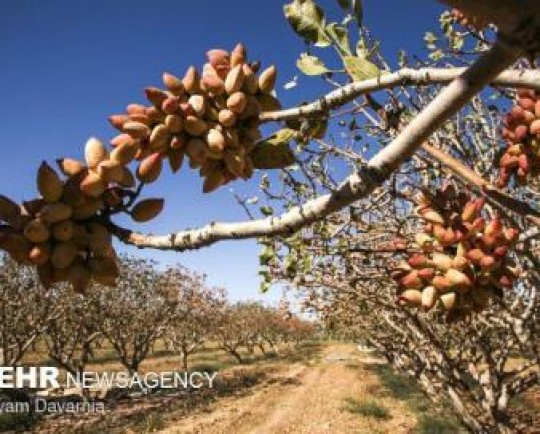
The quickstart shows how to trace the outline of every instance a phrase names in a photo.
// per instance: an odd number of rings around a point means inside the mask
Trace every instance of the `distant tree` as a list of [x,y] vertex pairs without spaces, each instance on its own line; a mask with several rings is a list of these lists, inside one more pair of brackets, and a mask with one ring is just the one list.
[[303,343],[308,340],[313,338],[315,334],[316,330],[315,324],[311,322],[303,320],[295,316],[287,319],[283,324],[284,329],[283,334],[285,338],[294,342],[295,346],[298,347]]
[[[248,61],[245,47],[240,43],[231,51],[211,49],[201,73],[191,66],[182,79],[166,72],[163,76],[164,89],[146,87],[148,105],[129,104],[125,112],[108,118],[119,133],[108,147],[94,137],[86,141],[84,162],[63,157],[57,161],[62,175],[44,161],[37,172],[38,198],[20,204],[0,195],[0,247],[21,264],[34,265],[46,289],[65,281],[83,293],[92,281],[118,287],[100,291],[98,326],[130,371],[136,371],[169,318],[171,306],[160,293],[160,274],[147,262],[124,258],[121,279],[112,237],[139,248],[180,251],[205,247],[220,241],[252,238],[264,243],[260,271],[265,289],[280,279],[307,292],[307,304],[331,325],[353,324],[353,331],[363,327],[395,367],[412,372],[435,399],[445,395],[472,431],[506,433],[515,428],[509,420],[509,400],[539,381],[540,353],[536,340],[539,304],[538,227],[540,223],[540,75],[538,67],[540,12],[537,0],[441,0],[452,9],[440,15],[440,31],[425,33],[426,56],[411,56],[401,51],[388,60],[380,49],[381,43],[364,24],[362,0],[340,0],[333,5],[343,13],[335,23],[314,0],[293,0],[284,4],[284,16],[306,47],[295,64],[304,75],[317,77],[329,93],[284,110],[274,94],[278,68]],[[245,221],[220,223],[210,216],[208,225],[164,235],[143,234],[117,225],[116,215],[127,214],[137,223],[150,221],[164,209],[164,199],[140,199],[145,186],[158,180],[166,161],[174,173],[180,170],[185,158],[203,179],[203,192],[208,193],[237,179],[251,179],[260,170],[282,169],[279,176],[260,176],[261,196],[240,201],[250,215]],[[42,309],[55,290],[35,299],[36,313],[23,298],[35,287],[25,270],[18,279],[27,286],[4,297],[4,323],[11,329],[0,338],[5,362],[15,364],[46,326]],[[241,304],[219,308],[214,335],[220,347],[242,362],[239,347],[258,343],[264,326],[253,314],[260,308]],[[279,129],[263,140],[261,124],[279,122]],[[525,359],[516,370],[507,366],[511,353]],[[332,50],[337,56],[318,56],[318,49]],[[257,204],[259,216],[250,211],[248,204]],[[285,87],[298,86],[296,78]]]
[[224,305],[219,311],[217,317],[217,324],[214,333],[214,337],[218,344],[219,348],[231,355],[239,364],[244,361],[240,351],[241,347],[245,346],[249,343],[255,332],[249,327],[253,322],[252,311],[249,304],[238,303],[234,305]]
[[75,375],[83,372],[93,354],[98,340],[103,338],[96,321],[101,315],[96,303],[97,299],[95,293],[91,291],[85,296],[73,292],[68,288],[64,287],[60,290],[59,303],[59,314],[50,320],[44,336],[50,358],[61,367]]
[[199,349],[211,337],[216,325],[217,315],[225,302],[224,291],[208,287],[205,276],[180,267],[167,269],[163,277],[168,301],[175,304],[163,336],[168,346],[181,356],[182,367],[186,372],[188,369],[188,357]]
[[267,354],[263,343],[268,343],[275,352],[278,343],[293,340],[298,343],[312,334],[307,331],[312,331],[309,324],[292,315],[288,317],[280,310],[265,306],[255,302],[243,302],[232,305],[225,305],[220,311],[218,317],[218,324],[215,331],[215,337],[220,348],[234,357],[240,363],[244,362],[240,350],[244,346],[252,354],[256,346],[263,354]]
[[93,317],[96,327],[110,343],[116,352],[121,363],[127,368],[130,373],[138,372],[141,363],[148,355],[154,342],[162,336],[171,314],[171,304],[167,302],[166,295],[163,290],[163,278],[151,261],[124,256],[120,262],[120,276],[115,287],[97,287],[97,314]]
[[15,367],[22,359],[26,353],[37,340],[46,330],[51,320],[57,317],[61,311],[61,306],[58,302],[58,295],[57,291],[47,292],[41,285],[35,272],[32,268],[18,265],[3,255],[0,259],[0,365]]
[[243,320],[246,327],[245,340],[245,346],[250,354],[255,354],[255,348],[259,348],[262,354],[266,353],[263,342],[263,335],[270,323],[271,310],[268,308],[257,302],[243,302],[241,308]]

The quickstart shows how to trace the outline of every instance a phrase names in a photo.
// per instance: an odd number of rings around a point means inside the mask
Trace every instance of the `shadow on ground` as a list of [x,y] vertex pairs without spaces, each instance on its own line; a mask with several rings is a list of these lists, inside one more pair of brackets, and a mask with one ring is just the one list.
[[418,424],[415,433],[422,434],[447,434],[466,433],[467,431],[453,414],[435,406],[412,379],[394,372],[390,366],[378,365],[365,366],[377,375],[380,381],[381,385],[371,392],[380,396],[389,395],[406,403],[410,410],[414,412],[418,420]]
[[45,417],[33,419],[27,416],[0,419],[0,432],[8,431],[50,433],[104,433],[117,434],[127,432],[153,432],[164,428],[171,423],[180,422],[185,417],[193,412],[210,411],[210,404],[221,398],[246,396],[254,392],[255,387],[263,383],[282,382],[289,385],[297,386],[295,379],[269,378],[269,374],[281,364],[301,363],[320,358],[323,347],[318,344],[307,344],[293,351],[280,354],[270,353],[251,357],[242,364],[236,365],[225,363],[202,362],[193,366],[189,371],[219,372],[213,388],[170,390],[154,390],[147,394],[130,394],[125,390],[116,390],[108,394],[108,399],[104,401],[105,414],[97,414],[49,415]]
[[228,372],[217,376],[212,389],[205,387],[198,389],[157,390],[145,395],[141,394],[137,396],[113,393],[114,398],[104,400],[105,414],[95,414],[50,415],[36,419],[30,419],[26,414],[24,418],[13,418],[4,420],[4,425],[0,425],[0,431],[52,433],[82,433],[89,434],[106,432],[112,434],[131,432],[151,432],[164,428],[166,422],[178,420],[194,411],[205,411],[211,403],[220,398],[230,396],[240,397],[250,393],[251,389],[266,380],[267,374],[263,370],[238,368],[232,372]]

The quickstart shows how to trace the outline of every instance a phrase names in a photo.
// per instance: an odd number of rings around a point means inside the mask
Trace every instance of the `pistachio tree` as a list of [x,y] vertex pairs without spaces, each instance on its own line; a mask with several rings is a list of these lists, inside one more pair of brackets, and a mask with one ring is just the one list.
[[96,328],[110,344],[113,348],[119,360],[131,374],[138,372],[141,363],[145,360],[157,339],[161,337],[169,320],[172,306],[167,299],[163,277],[151,261],[129,257],[123,257],[121,262],[120,276],[115,287],[99,286],[92,289],[96,292],[95,313],[92,318]]
[[20,364],[21,360],[48,328],[49,322],[56,319],[60,313],[61,307],[58,301],[58,294],[53,292],[49,293],[39,284],[39,280],[34,270],[29,267],[19,267],[16,263],[3,255],[0,259],[0,357],[0,362],[2,366],[14,367]]
[[[284,17],[307,46],[296,63],[301,72],[333,87],[314,101],[283,109],[276,92],[277,67],[249,59],[245,45],[209,50],[203,68],[189,67],[183,75],[163,73],[163,89],[152,85],[144,90],[149,104],[132,103],[108,120],[118,132],[108,146],[96,138],[87,140],[83,158],[59,157],[57,170],[44,161],[37,173],[38,196],[19,204],[5,196],[0,196],[0,245],[17,263],[34,267],[45,289],[59,282],[69,282],[75,290],[84,294],[93,282],[109,286],[118,303],[103,302],[102,334],[111,341],[130,370],[136,370],[148,347],[162,331],[162,296],[147,297],[135,291],[153,285],[148,267],[137,264],[131,287],[124,285],[113,239],[141,248],[178,251],[206,247],[220,241],[253,238],[262,240],[261,271],[264,289],[279,278],[301,288],[317,288],[307,297],[323,314],[332,313],[331,302],[345,286],[373,301],[377,309],[365,301],[367,316],[389,327],[382,333],[402,337],[391,342],[396,367],[412,364],[440,387],[470,428],[479,432],[513,430],[507,411],[509,399],[538,377],[537,349],[533,339],[538,304],[536,300],[537,265],[539,144],[540,136],[540,76],[536,59],[540,50],[540,11],[535,0],[441,1],[451,9],[440,18],[440,31],[425,34],[428,53],[396,53],[397,65],[384,57],[378,40],[364,21],[361,0],[339,0],[334,6],[343,12],[343,18],[333,22],[314,0],[292,0],[284,5]],[[213,221],[202,227],[161,235],[144,234],[119,225],[117,215],[126,214],[136,223],[147,222],[164,210],[165,199],[144,197],[144,186],[158,181],[166,162],[174,173],[182,169],[184,159],[201,177],[205,194],[239,179],[249,180],[260,175],[259,187],[268,204],[261,204],[260,217],[251,212],[247,221],[222,223]],[[222,308],[216,335],[221,345],[240,360],[239,347],[253,341],[245,307]],[[153,326],[140,331],[133,315],[119,315],[123,303],[137,304]],[[471,330],[462,351],[451,347],[453,326]],[[474,398],[463,373],[464,357],[477,367],[470,377],[480,385]],[[509,375],[504,369],[509,355],[519,349],[526,361]],[[133,327],[137,340],[128,344],[121,331]],[[275,125],[274,133],[263,139],[261,125]],[[392,323],[408,330],[403,336],[390,333]],[[335,58],[324,61],[318,50],[334,51]],[[277,180],[258,171],[278,170]],[[359,320],[353,305],[347,319]]]
[[[498,0],[487,0],[471,4],[462,0],[445,0],[446,4],[458,8],[453,14],[455,21],[477,26],[492,23],[499,29],[482,51],[477,51],[470,62],[463,52],[466,67],[411,68],[405,67],[393,71],[387,64],[372,62],[373,49],[366,49],[361,1],[339,1],[347,16],[340,22],[328,22],[322,9],[312,0],[295,0],[284,6],[285,16],[296,33],[309,44],[318,47],[334,47],[347,81],[314,102],[283,110],[274,92],[278,68],[248,60],[247,48],[240,43],[231,51],[211,49],[202,70],[191,65],[182,77],[168,72],[162,75],[164,89],[153,86],[144,89],[149,105],[134,103],[127,105],[125,113],[110,116],[111,125],[119,131],[108,147],[98,138],[90,138],[85,145],[84,160],[64,156],[57,161],[59,173],[47,162],[42,162],[37,174],[38,197],[19,204],[5,196],[0,197],[0,217],[3,222],[0,244],[18,263],[35,265],[44,286],[49,287],[56,282],[69,282],[82,293],[92,281],[112,286],[118,276],[118,264],[111,237],[139,247],[181,251],[206,246],[221,240],[262,237],[294,232],[373,194],[451,117],[488,84],[538,90],[538,73],[530,68],[525,75],[514,63],[523,56],[534,56],[538,50],[537,37],[539,14],[532,0],[521,0],[518,6]],[[114,221],[117,214],[128,214],[136,222],[147,222],[163,211],[164,200],[159,198],[140,199],[145,185],[157,182],[167,161],[173,173],[180,170],[185,156],[203,179],[203,192],[210,192],[239,178],[251,179],[255,169],[281,169],[294,163],[306,151],[292,152],[288,145],[292,139],[303,145],[325,136],[327,118],[339,113],[339,109],[360,99],[368,99],[373,92],[405,86],[412,90],[433,83],[449,83],[421,105],[416,116],[403,123],[400,132],[334,187],[276,216],[236,223],[212,223],[205,227],[163,236],[145,235],[119,226]],[[306,51],[299,59],[298,67],[308,74],[327,76],[333,72],[319,59]],[[261,141],[260,125],[269,122],[285,122],[287,126]],[[528,151],[521,158],[521,179],[526,179],[534,160]],[[534,134],[538,126],[528,118],[526,127]],[[521,125],[517,117],[508,130]],[[500,176],[504,179],[511,176],[506,168]]]
[[174,303],[163,337],[169,348],[180,355],[183,369],[188,371],[188,360],[189,356],[200,350],[202,346],[212,338],[217,322],[217,315],[226,302],[223,290],[212,288],[207,284],[205,276],[180,267],[167,269],[164,277],[169,302]]
[[[412,376],[433,400],[454,410],[468,428],[476,432],[512,432],[526,427],[527,420],[516,417],[509,404],[521,394],[539,384],[537,328],[538,320],[538,234],[537,185],[538,131],[538,93],[529,89],[510,90],[504,85],[494,85],[465,103],[463,110],[442,122],[435,133],[423,140],[418,151],[369,196],[295,233],[261,240],[260,262],[264,288],[279,279],[298,289],[305,308],[321,318],[328,329],[355,339],[368,340],[396,368]],[[337,176],[347,168],[365,167],[374,153],[386,151],[441,93],[441,83],[430,83],[411,89],[407,79],[392,89],[369,93],[335,116],[336,127],[325,136],[302,146],[303,156],[294,167],[286,168],[278,181],[270,177],[263,179],[257,205],[262,213],[290,209],[319,197],[322,192],[341,188]],[[475,62],[470,55],[489,52],[497,37],[494,29],[453,10],[440,16],[440,29],[426,33],[426,57],[414,61],[406,52],[399,55],[400,66],[409,70],[423,69],[430,76],[439,66],[459,61]],[[341,90],[347,77],[333,65],[326,67],[317,59],[317,69],[306,68],[306,56],[301,56],[298,66],[304,74],[317,76]],[[390,70],[375,36],[364,29],[360,48],[373,69]],[[527,74],[532,60],[518,60],[514,66]],[[312,64],[317,52],[314,47],[309,56]],[[336,47],[338,63],[345,57]]]
[[49,320],[44,336],[49,358],[57,365],[74,375],[81,374],[87,365],[95,355],[96,346],[103,337],[98,328],[96,320],[100,315],[95,294],[85,297],[72,291],[64,286],[62,291],[59,295],[58,302],[59,314]]

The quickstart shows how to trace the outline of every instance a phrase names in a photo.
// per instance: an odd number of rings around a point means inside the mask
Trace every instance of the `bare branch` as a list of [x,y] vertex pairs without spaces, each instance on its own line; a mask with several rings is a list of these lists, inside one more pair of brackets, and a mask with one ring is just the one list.
[[[317,101],[303,106],[272,112],[265,112],[260,115],[260,120],[266,122],[317,116],[335,108],[342,106],[360,96],[379,90],[400,86],[424,86],[436,84],[446,84],[457,78],[465,72],[467,68],[423,68],[417,69],[405,68],[392,73],[384,74],[377,78],[351,83],[330,92]],[[491,85],[516,88],[520,87],[540,90],[540,70],[506,70],[491,80]]]
[[231,223],[222,223],[214,222],[200,229],[189,230],[165,236],[155,236],[139,234],[110,223],[110,230],[123,242],[142,248],[149,248],[180,251],[208,246],[222,240],[243,239],[293,233],[299,229],[331,214],[370,194],[379,186],[406,160],[447,120],[464,106],[470,98],[519,57],[519,51],[497,43],[460,76],[444,89],[410,124],[406,126],[396,139],[376,155],[357,173],[351,175],[332,193],[314,199],[279,216],[245,222]]

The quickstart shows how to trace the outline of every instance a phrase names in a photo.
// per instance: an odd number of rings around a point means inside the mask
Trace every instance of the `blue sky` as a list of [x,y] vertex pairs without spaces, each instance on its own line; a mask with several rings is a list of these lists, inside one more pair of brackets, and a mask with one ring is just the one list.
[[[107,141],[115,134],[107,121],[108,116],[122,111],[128,102],[144,102],[142,88],[151,85],[160,85],[161,72],[166,70],[181,75],[189,64],[202,65],[206,50],[217,47],[231,48],[240,40],[247,46],[251,58],[263,59],[265,63],[276,63],[280,71],[278,93],[286,107],[314,98],[324,87],[315,79],[303,79],[295,90],[284,91],[281,86],[297,74],[295,62],[304,47],[283,17],[282,8],[284,1],[231,0],[227,1],[139,0],[0,0],[0,146],[2,154],[0,170],[0,192],[17,200],[35,197],[35,171],[43,159],[50,161],[62,156],[81,158],[84,141],[93,135]],[[173,176],[167,173],[158,183],[147,189],[147,195],[167,198],[166,210],[158,219],[140,229],[155,233],[166,233],[203,224],[211,220],[233,221],[246,217],[227,187],[209,196],[201,194],[201,179],[185,166],[180,174]],[[222,243],[199,251],[181,254],[120,249],[168,263],[178,262],[208,274],[210,283],[226,286],[232,299],[260,298],[269,302],[279,299],[279,288],[264,296],[258,295],[257,258],[258,248],[255,241]],[[423,31],[436,26],[436,18],[442,9],[436,2],[428,0],[366,0],[365,22],[382,41],[382,50],[394,60],[399,49],[420,53]],[[238,192],[255,192],[256,182],[231,185]],[[337,13],[337,0],[321,0],[318,4]]]

